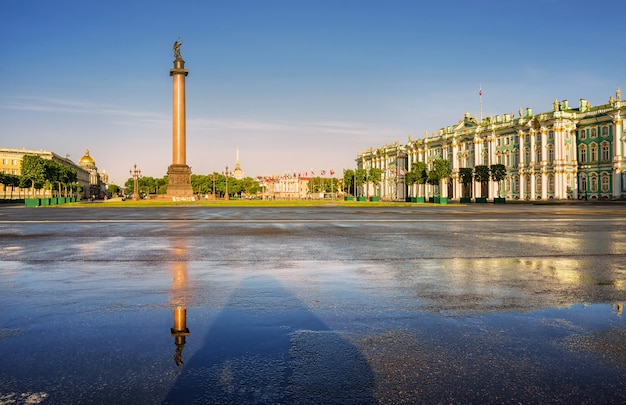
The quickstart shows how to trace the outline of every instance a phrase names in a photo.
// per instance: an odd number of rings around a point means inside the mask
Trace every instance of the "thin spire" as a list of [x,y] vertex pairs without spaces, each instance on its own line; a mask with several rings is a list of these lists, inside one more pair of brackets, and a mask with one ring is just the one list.
[[480,122],[482,123],[483,118],[482,107],[482,84],[480,84],[479,89],[480,107]]

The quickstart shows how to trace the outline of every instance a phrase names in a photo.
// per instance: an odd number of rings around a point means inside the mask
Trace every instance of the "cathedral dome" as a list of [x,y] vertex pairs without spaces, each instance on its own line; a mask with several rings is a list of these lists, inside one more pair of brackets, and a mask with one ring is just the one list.
[[93,165],[95,164],[95,160],[89,155],[89,150],[87,149],[84,156],[80,159],[79,164],[82,165]]

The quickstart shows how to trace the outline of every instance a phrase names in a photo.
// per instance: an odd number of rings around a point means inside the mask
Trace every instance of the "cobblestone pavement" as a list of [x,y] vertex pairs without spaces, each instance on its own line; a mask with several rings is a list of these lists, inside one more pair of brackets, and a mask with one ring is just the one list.
[[626,320],[622,310],[626,295],[626,209],[620,204],[482,205],[460,206],[263,208],[259,207],[67,208],[0,207],[0,404],[67,403],[347,404],[626,403]]

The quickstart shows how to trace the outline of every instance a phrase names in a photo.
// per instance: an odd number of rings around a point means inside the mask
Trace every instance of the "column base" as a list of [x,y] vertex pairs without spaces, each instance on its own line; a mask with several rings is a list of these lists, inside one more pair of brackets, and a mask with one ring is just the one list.
[[186,200],[193,201],[195,198],[191,184],[191,169],[188,165],[175,164],[168,166],[168,183],[166,197],[175,200]]

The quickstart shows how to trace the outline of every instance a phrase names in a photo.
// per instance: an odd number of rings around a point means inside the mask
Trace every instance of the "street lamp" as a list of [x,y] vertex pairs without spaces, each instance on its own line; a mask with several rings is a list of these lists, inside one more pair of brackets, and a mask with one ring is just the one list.
[[139,199],[138,186],[138,180],[141,176],[141,171],[138,169],[136,164],[134,164],[134,168],[130,170],[130,174],[134,180],[133,197],[132,196],[133,201],[138,201]]
[[215,183],[217,178],[214,172],[210,177],[213,183],[213,199],[215,199]]
[[227,165],[223,174],[225,175],[225,189],[224,200],[229,200],[228,187],[228,174],[229,176],[228,167]]

